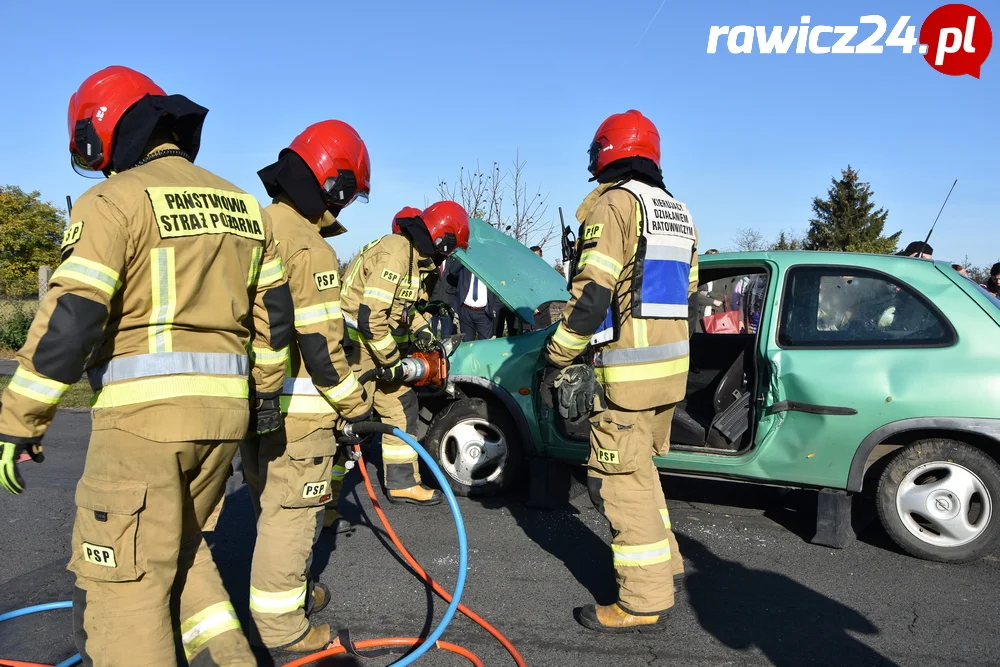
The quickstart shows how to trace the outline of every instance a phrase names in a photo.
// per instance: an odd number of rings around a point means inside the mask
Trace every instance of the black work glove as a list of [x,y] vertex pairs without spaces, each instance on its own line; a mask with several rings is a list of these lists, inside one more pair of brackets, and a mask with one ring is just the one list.
[[548,408],[552,409],[554,405],[555,380],[563,369],[550,364],[544,370],[540,386],[540,392],[543,402]]
[[280,408],[280,399],[276,396],[272,398],[258,398],[255,405],[252,406],[250,427],[251,432],[260,435],[270,433],[281,429],[283,425],[283,419]]
[[0,485],[13,495],[20,495],[25,490],[25,483],[18,470],[18,463],[23,454],[27,453],[33,461],[40,463],[44,461],[44,456],[40,442],[25,443],[17,444],[6,441],[0,440]]
[[394,364],[386,365],[379,367],[376,373],[376,379],[385,383],[394,383],[402,381],[404,376],[401,360],[397,360]]
[[599,387],[592,366],[584,364],[576,364],[565,368],[555,378],[554,387],[558,397],[558,411],[562,418],[571,421],[576,421],[583,417],[589,416],[593,409],[595,396]]
[[432,330],[427,326],[416,333],[414,339],[414,345],[418,351],[429,352],[435,349],[439,341]]

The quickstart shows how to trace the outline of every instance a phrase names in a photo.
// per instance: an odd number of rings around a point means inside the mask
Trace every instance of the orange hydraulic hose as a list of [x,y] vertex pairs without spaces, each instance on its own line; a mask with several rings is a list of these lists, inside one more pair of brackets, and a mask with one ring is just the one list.
[[[384,638],[355,642],[354,646],[359,650],[392,646],[416,646],[424,640],[416,638]],[[283,666],[286,667],[303,667],[323,658],[347,653],[347,648],[338,644],[331,648],[300,658]],[[444,641],[437,641],[434,647],[457,654],[469,660],[474,667],[484,667],[484,663],[476,656],[465,648]]]
[[0,659],[0,667],[55,667],[52,665],[29,662]]
[[[355,445],[355,450],[359,456],[357,463],[363,478],[367,492],[378,516],[391,540],[409,565],[425,583],[430,584],[434,591],[448,603],[452,602],[452,597],[445,589],[435,582],[406,549],[396,534],[378,501],[366,468],[364,460],[360,456],[360,447]],[[521,655],[508,638],[488,622],[463,604],[458,604],[458,610],[487,631],[508,651],[518,667],[527,667],[526,663]]]

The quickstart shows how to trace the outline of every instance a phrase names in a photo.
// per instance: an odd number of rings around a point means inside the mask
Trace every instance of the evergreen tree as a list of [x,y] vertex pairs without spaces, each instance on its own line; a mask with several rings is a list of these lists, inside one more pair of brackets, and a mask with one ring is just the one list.
[[888,254],[895,252],[901,231],[889,236],[882,236],[888,213],[883,207],[876,209],[873,200],[873,193],[869,184],[860,182],[858,173],[849,166],[843,171],[839,180],[834,178],[826,199],[814,198],[812,206],[814,213],[805,241],[805,249]]

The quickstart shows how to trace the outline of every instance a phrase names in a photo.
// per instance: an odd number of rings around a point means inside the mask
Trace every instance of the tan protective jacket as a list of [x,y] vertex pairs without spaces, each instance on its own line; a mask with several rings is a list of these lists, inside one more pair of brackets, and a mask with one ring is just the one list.
[[254,342],[254,377],[260,395],[265,388],[280,387],[287,441],[296,441],[319,429],[333,428],[338,416],[351,418],[363,415],[368,409],[367,396],[351,369],[343,350],[344,322],[341,307],[341,292],[338,260],[334,249],[320,235],[314,225],[297,211],[286,198],[282,197],[264,210],[272,222],[279,253],[287,274],[294,307],[294,340],[288,347],[275,352],[262,343]]
[[[258,291],[286,289],[284,271],[273,242],[270,225],[254,197],[181,157],[163,157],[116,175],[87,191],[75,205],[63,240],[63,260],[54,275],[17,360],[20,365],[3,396],[0,417],[0,439],[31,441],[44,435],[63,393],[86,372],[96,393],[92,402],[94,430],[117,428],[156,442],[243,439],[248,427],[248,384],[252,318],[261,340],[270,341],[269,315],[252,307]],[[166,143],[155,150],[176,147]]]
[[407,326],[414,335],[429,325],[424,316],[413,308],[415,302],[428,299],[425,280],[436,269],[432,259],[423,255],[408,238],[400,234],[390,234],[370,243],[362,248],[345,273],[343,289],[343,310],[349,334],[353,340],[363,343],[378,365],[391,365],[400,359],[400,350],[393,336],[393,331],[400,335]]
[[[677,402],[685,397],[688,366],[688,316],[666,319],[639,319],[632,311],[632,279],[644,209],[635,196],[623,189],[612,189],[617,184],[602,184],[588,195],[577,211],[577,218],[581,224],[577,250],[577,269],[571,285],[571,297],[562,314],[562,318],[547,347],[548,361],[559,367],[568,366],[587,348],[594,333],[605,319],[610,301],[616,304],[620,317],[620,334],[617,340],[596,347],[595,370],[609,400],[624,409],[643,410]],[[691,254],[688,291],[689,299],[697,287],[697,238]]]

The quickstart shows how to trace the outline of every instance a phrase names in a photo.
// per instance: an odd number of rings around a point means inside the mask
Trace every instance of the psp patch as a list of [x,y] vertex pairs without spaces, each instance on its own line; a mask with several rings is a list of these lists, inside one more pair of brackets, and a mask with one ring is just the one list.
[[64,232],[60,248],[63,250],[76,243],[81,239],[84,226],[84,222],[80,221],[69,226]]
[[317,482],[306,483],[303,488],[302,498],[306,500],[322,497],[327,494],[329,482],[327,481],[323,481]]
[[584,241],[596,239],[602,235],[604,224],[594,224],[592,225],[587,225],[584,229],[582,238]]
[[397,285],[401,279],[401,275],[392,271],[388,269],[384,269],[381,275],[382,279]]
[[318,291],[322,291],[334,288],[339,287],[340,283],[339,275],[337,271],[327,271],[314,273],[314,279]]
[[597,456],[599,462],[617,465],[620,463],[619,452],[615,450],[608,450],[598,447]]
[[114,550],[112,548],[83,542],[82,547],[85,561],[97,565],[104,567],[113,568],[117,567]]
[[400,289],[398,292],[398,298],[402,300],[409,301],[415,301],[417,296],[416,290],[412,289]]

